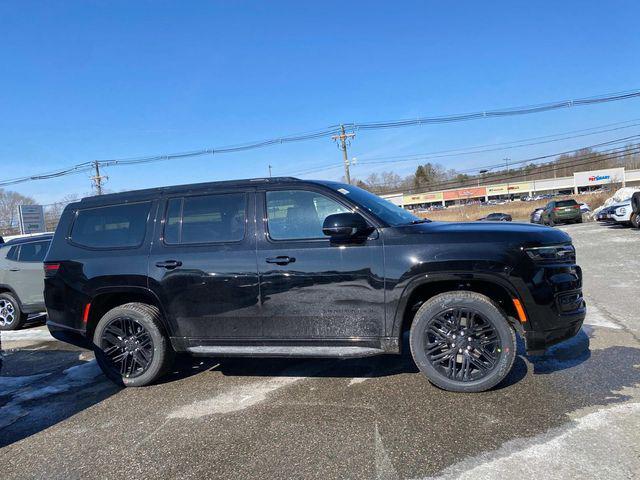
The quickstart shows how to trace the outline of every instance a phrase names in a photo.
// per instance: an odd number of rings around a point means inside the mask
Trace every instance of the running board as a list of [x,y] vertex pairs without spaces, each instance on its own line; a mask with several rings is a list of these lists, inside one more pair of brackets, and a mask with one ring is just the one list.
[[320,358],[324,357],[333,358],[353,358],[380,355],[386,353],[382,349],[366,347],[344,346],[196,346],[185,349],[191,354],[205,356],[232,356],[255,357],[311,357]]

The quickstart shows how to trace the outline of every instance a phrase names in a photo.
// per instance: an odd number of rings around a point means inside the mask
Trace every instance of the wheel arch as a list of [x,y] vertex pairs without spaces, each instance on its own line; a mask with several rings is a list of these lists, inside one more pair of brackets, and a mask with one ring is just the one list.
[[173,336],[174,328],[168,320],[165,309],[159,299],[152,290],[142,287],[128,286],[126,287],[114,287],[97,290],[91,297],[91,305],[86,326],[86,334],[87,338],[92,338],[96,325],[105,313],[114,308],[131,302],[148,304],[157,307],[160,312],[160,320],[169,337]]
[[12,295],[16,300],[21,311],[23,311],[23,305],[19,297],[13,288],[8,285],[4,284],[0,284],[0,293],[8,293]]
[[391,337],[400,339],[402,345],[402,335],[410,329],[415,314],[422,304],[438,294],[451,291],[471,291],[485,295],[496,303],[504,312],[512,325],[520,334],[521,326],[517,320],[518,314],[513,303],[514,299],[522,300],[515,287],[506,280],[494,275],[486,274],[461,275],[451,274],[444,274],[429,278],[417,278],[410,282],[405,288],[395,312]]

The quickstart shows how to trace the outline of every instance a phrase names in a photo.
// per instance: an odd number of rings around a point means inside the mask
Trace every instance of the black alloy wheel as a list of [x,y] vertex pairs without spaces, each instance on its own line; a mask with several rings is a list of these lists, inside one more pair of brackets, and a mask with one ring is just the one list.
[[516,344],[515,329],[510,325],[505,313],[497,303],[488,297],[479,293],[470,291],[451,291],[433,296],[421,305],[414,317],[410,331],[409,342],[413,359],[420,370],[434,385],[445,390],[459,392],[481,392],[491,389],[503,380],[511,370],[516,356]]
[[500,339],[494,326],[479,312],[469,308],[456,307],[447,309],[433,318],[425,336],[424,343],[425,352],[429,361],[433,367],[448,379],[466,382],[483,379],[497,366],[499,358],[502,352]]
[[150,334],[142,324],[129,317],[119,317],[110,321],[105,327],[101,336],[100,348],[109,362],[114,371],[125,378],[135,378],[145,373],[153,360],[154,348],[153,340]]

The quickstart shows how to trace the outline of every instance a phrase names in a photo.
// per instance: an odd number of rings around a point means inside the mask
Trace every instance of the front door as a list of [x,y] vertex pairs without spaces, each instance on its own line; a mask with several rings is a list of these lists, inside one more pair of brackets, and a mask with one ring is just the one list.
[[232,340],[239,337],[258,337],[262,334],[259,313],[259,286],[256,261],[255,216],[255,197],[252,191],[234,192],[204,195],[170,197],[165,200],[150,257],[149,269],[151,282],[150,286],[157,294],[165,307],[176,336],[183,337],[188,344],[220,343],[209,340]]
[[258,263],[261,285],[263,333],[267,340],[299,340],[330,339],[352,341],[371,339],[384,335],[384,298],[383,247],[377,231],[361,244],[333,244],[322,232],[323,221],[328,215],[354,210],[328,191],[307,189],[268,190],[258,193],[258,211],[263,212],[264,221],[259,224]]

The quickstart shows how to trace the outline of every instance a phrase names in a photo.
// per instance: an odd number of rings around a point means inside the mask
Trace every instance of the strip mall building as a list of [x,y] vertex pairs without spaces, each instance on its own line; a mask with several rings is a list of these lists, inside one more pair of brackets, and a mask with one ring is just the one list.
[[630,186],[640,186],[640,170],[626,170],[622,167],[609,169],[580,172],[576,172],[570,177],[544,179],[521,182],[505,183],[474,187],[470,187],[420,193],[400,193],[381,195],[399,206],[411,208],[426,207],[437,204],[446,205],[465,203],[472,201],[488,201],[492,199],[498,199],[517,198],[539,194],[577,194],[586,192],[609,185]]

